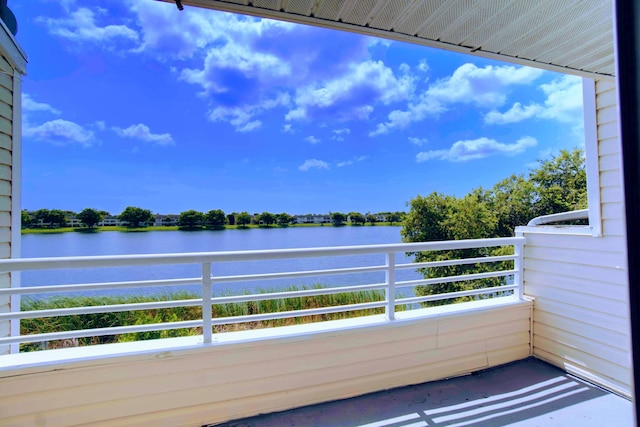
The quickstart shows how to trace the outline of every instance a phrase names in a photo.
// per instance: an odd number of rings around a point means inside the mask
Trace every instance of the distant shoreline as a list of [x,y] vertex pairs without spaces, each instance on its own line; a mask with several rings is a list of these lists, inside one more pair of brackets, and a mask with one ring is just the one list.
[[287,228],[310,227],[359,227],[382,226],[401,226],[401,223],[394,223],[382,222],[384,223],[365,224],[367,225],[345,223],[338,226],[331,224],[292,224],[285,227],[276,225],[270,226],[252,224],[247,226],[227,225],[223,228],[166,226],[153,226],[133,228],[121,226],[106,226],[90,228],[84,227],[35,228],[26,228],[21,230],[21,234],[55,234],[71,232],[86,233],[94,233],[106,231],[135,232],[158,231],[183,231],[188,232],[211,231],[236,230],[259,229],[274,229]]

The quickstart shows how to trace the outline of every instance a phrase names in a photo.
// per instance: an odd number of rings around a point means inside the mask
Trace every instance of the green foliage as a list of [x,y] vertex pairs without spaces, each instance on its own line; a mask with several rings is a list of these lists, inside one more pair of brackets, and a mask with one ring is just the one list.
[[149,222],[152,220],[153,216],[150,210],[130,206],[125,208],[125,209],[118,217],[121,221],[125,221],[129,223],[132,228],[140,227],[141,224]]
[[263,212],[262,214],[258,215],[258,219],[259,223],[266,225],[267,227],[275,223],[276,221],[276,215],[273,214],[268,212]]
[[101,220],[102,222],[103,217],[100,212],[94,209],[90,208],[84,208],[76,217],[84,224],[88,227],[91,228],[95,227]]
[[394,213],[389,213],[387,216],[387,221],[391,224],[389,225],[393,225],[393,223],[402,221],[403,216],[404,218],[404,213],[392,212]]
[[205,215],[201,212],[194,210],[188,210],[180,213],[178,221],[179,225],[185,227],[189,227],[202,226],[205,220]]
[[338,226],[343,225],[343,224],[347,219],[347,215],[343,213],[337,212],[333,212],[329,214],[334,226]]
[[373,226],[377,221],[377,217],[374,215],[370,213],[368,213],[365,215],[365,219],[367,223],[368,222]]
[[211,210],[206,213],[205,217],[205,221],[206,225],[218,229],[222,229],[225,225],[225,213],[219,209]]
[[44,222],[48,222],[49,213],[49,209],[39,209],[33,213],[33,218],[36,222],[41,220]]
[[66,225],[67,219],[67,214],[63,211],[55,209],[50,211],[46,221],[51,223],[51,226],[58,226],[62,227]]
[[365,222],[365,218],[361,213],[355,212],[350,212],[348,215],[349,219],[352,224],[363,225]]
[[33,223],[34,219],[33,218],[26,210],[22,210],[21,213],[21,226],[24,227],[30,227]]
[[246,227],[247,225],[251,223],[252,217],[248,212],[244,211],[236,215],[236,223],[240,226]]
[[[585,208],[587,199],[585,165],[582,149],[562,150],[559,156],[540,162],[540,166],[530,172],[528,178],[514,175],[499,182],[489,192],[479,188],[461,198],[435,192],[425,197],[419,195],[409,201],[410,210],[404,221],[404,225],[401,234],[404,242],[420,242],[501,237],[512,236],[516,226],[523,225],[536,216]],[[434,267],[419,270],[428,278],[477,273],[513,268],[511,262]],[[415,253],[416,263],[461,258],[483,257],[504,254],[511,248],[472,249]],[[473,281],[465,281],[416,287],[415,295],[431,295],[501,285],[505,278],[490,278]],[[444,304],[450,301],[438,301],[426,305]]]
[[575,149],[571,151],[562,150],[558,156],[552,156],[549,160],[539,161],[540,166],[530,173],[530,179],[533,183],[538,196],[536,204],[541,215],[587,208],[586,174],[585,161],[583,150]]
[[[26,319],[21,320],[21,335],[37,334],[87,329],[200,320],[202,315],[201,306],[154,309]],[[285,298],[237,303],[216,304],[212,306],[213,318],[233,317],[245,315],[298,310],[381,301],[385,299],[384,291],[369,290],[358,292],[347,292],[327,295]],[[145,296],[85,297],[54,297],[46,299],[22,298],[21,311],[43,310],[75,307],[138,303],[173,300],[188,300],[201,298],[197,294],[189,292],[176,292],[167,294]],[[133,341],[202,334],[200,328],[177,329],[80,338],[76,340],[50,341],[47,348]],[[385,308],[376,308],[293,318],[215,326],[214,332],[223,332],[232,330],[260,328],[341,319],[383,313]],[[43,348],[38,343],[32,344],[22,344],[21,351],[34,351]],[[288,287],[284,291],[293,291],[311,289],[321,289],[321,284],[310,287]],[[268,294],[276,290],[259,289],[255,293]],[[404,306],[398,306],[396,310],[403,310]],[[223,296],[234,295],[230,293]]]
[[294,217],[284,212],[276,215],[276,220],[277,224],[284,227],[284,226],[288,226],[294,219]]
[[66,223],[67,214],[63,211],[55,209],[53,210],[44,209],[40,209],[35,211],[33,215],[33,219],[36,223],[40,221],[46,224],[51,228],[56,227],[65,227]]

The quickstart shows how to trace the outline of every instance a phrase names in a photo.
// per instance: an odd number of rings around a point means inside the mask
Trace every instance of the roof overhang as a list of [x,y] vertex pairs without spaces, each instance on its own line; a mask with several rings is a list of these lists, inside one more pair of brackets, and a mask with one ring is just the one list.
[[[194,6],[346,31],[433,47],[555,71],[600,79],[612,79],[615,73],[613,17],[612,0],[347,0],[182,0],[184,6]],[[174,3],[176,0],[161,0]]]

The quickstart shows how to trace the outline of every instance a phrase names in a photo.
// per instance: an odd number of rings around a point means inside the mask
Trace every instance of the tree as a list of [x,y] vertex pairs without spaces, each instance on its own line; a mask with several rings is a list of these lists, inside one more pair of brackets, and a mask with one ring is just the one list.
[[97,210],[90,208],[84,208],[77,216],[78,219],[89,228],[93,228],[96,225],[101,221],[102,221],[103,217]]
[[231,225],[235,225],[236,221],[236,213],[232,213],[227,215],[227,220],[230,226]]
[[366,222],[368,222],[373,226],[377,221],[377,217],[374,215],[370,213],[367,213],[365,216]]
[[530,173],[530,179],[537,193],[536,207],[539,215],[544,215],[587,208],[586,171],[584,153],[582,149],[575,148],[571,151],[562,150],[558,156],[553,156],[547,160],[539,160],[540,165]]
[[221,229],[219,228],[224,228],[225,224],[225,213],[219,209],[211,210],[206,213],[205,218],[206,224],[211,227]]
[[192,227],[201,226],[204,222],[205,217],[203,213],[195,210],[188,210],[180,213],[178,221],[179,225],[185,227]]
[[293,221],[294,217],[288,214],[283,212],[284,213],[277,214],[276,217],[276,221],[278,225],[283,226],[287,226]]
[[153,216],[150,210],[129,206],[124,209],[124,210],[118,217],[119,220],[128,222],[130,226],[135,228],[140,227],[143,223],[151,221]]
[[341,226],[347,220],[347,216],[343,213],[337,212],[333,212],[329,214],[334,226]]
[[394,222],[398,222],[401,221],[402,216],[398,213],[397,212],[393,213],[389,213],[387,216],[387,220],[391,226]]
[[[532,170],[527,177],[514,175],[499,182],[489,191],[478,188],[462,198],[433,193],[426,197],[417,196],[409,202],[410,210],[404,221],[401,233],[405,242],[489,238],[513,235],[516,226],[523,225],[536,216],[569,211],[587,207],[587,202],[585,162],[582,150],[576,149],[570,151],[562,150],[559,155],[540,162],[540,166]],[[491,271],[513,267],[512,261],[428,268],[420,271],[428,278]],[[473,249],[419,253],[415,253],[415,261],[420,262],[459,258],[468,258],[508,254],[511,248]],[[489,278],[478,280],[415,287],[415,295],[427,295],[500,285],[505,282],[503,278]]]
[[[418,196],[410,201],[410,210],[405,220],[401,233],[404,242],[420,242],[444,240],[475,239],[489,237],[495,232],[497,221],[495,214],[490,210],[482,198],[480,192],[476,192],[459,199],[438,193],[433,193],[426,197]],[[418,286],[413,290],[417,296],[432,295],[500,285],[503,278],[491,278],[472,281],[465,281]],[[503,268],[502,264],[467,264],[420,269],[426,278],[461,275],[471,273],[490,271]],[[420,252],[414,253],[416,262],[438,261],[452,259],[481,257],[493,254],[482,249],[475,249]],[[446,304],[450,300],[439,300],[425,305],[437,305]]]
[[61,227],[66,225],[67,219],[65,212],[60,210],[54,209],[55,210],[50,210],[47,217],[46,222],[49,222],[51,227],[55,225],[61,226]]
[[355,212],[349,212],[348,216],[352,225],[363,225],[365,222],[365,218],[361,213]]
[[[491,190],[485,193],[485,198],[488,206],[496,215],[497,220],[495,237],[506,237],[513,236],[515,227],[519,225],[525,225],[530,220],[538,215],[535,204],[536,194],[533,183],[521,175],[513,175],[496,184]],[[473,191],[483,191],[480,189]]]
[[276,222],[276,215],[273,214],[268,212],[262,212],[264,213],[258,215],[258,221],[268,227]]
[[29,213],[29,212],[25,210],[21,210],[21,227],[23,228],[27,228],[31,226],[33,222],[33,218]]
[[48,221],[49,215],[49,210],[47,209],[39,209],[34,212],[32,217],[37,226],[40,226],[41,223],[46,223],[50,221]]
[[244,211],[236,215],[236,223],[241,227],[246,228],[249,223],[250,225],[252,218],[252,217],[248,212]]

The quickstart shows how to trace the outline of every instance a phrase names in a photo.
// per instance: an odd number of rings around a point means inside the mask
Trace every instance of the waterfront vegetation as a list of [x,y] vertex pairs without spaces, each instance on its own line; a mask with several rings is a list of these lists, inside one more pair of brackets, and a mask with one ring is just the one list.
[[[404,223],[401,232],[403,242],[416,242],[503,237],[512,236],[516,226],[523,225],[536,216],[587,208],[586,173],[583,150],[575,149],[541,161],[539,167],[532,169],[528,175],[514,175],[499,182],[491,189],[476,188],[462,198],[435,192],[426,196],[417,196],[409,201],[410,212],[403,218],[393,216],[387,217]],[[348,223],[352,225],[377,224],[373,217],[352,212],[348,214],[330,213],[331,223],[293,224],[289,215],[283,214],[275,215],[266,213],[250,215],[245,212],[227,215],[224,225],[212,223],[213,218],[220,222],[223,216],[222,211],[211,211],[205,214],[194,211],[185,211],[175,226],[123,227],[118,226],[74,228],[48,228],[26,229],[24,233],[40,233],[73,231],[94,232],[101,231],[202,230],[220,228],[261,228],[295,226],[339,226]],[[80,315],[21,320],[21,331],[23,335],[71,330],[192,320],[201,320],[201,307],[191,307]],[[366,291],[309,297],[281,299],[218,305],[214,306],[214,317],[226,317],[360,303],[385,300],[383,291]],[[177,299],[198,299],[196,294],[179,293],[170,295],[142,296],[49,298],[44,300],[23,298],[22,311],[57,308],[133,303]],[[279,326],[367,315],[384,312],[382,308],[376,309],[276,320],[224,325],[214,328],[216,332]],[[48,348],[74,345],[83,345],[201,334],[198,328],[106,336],[50,343]],[[443,277],[501,270],[513,268],[513,260],[486,264],[454,265],[419,270],[425,278]],[[418,296],[422,296],[504,285],[505,278],[488,278],[479,280],[418,286],[413,291]],[[415,261],[420,262],[512,254],[512,247],[493,249],[472,249],[415,253]],[[424,303],[425,306],[464,301],[472,297]],[[23,350],[28,351],[40,348],[39,344],[23,345]],[[145,221],[138,218],[130,221],[139,225]]]
[[[354,211],[348,213],[332,212],[325,214],[307,214],[294,216],[284,212],[277,214],[266,212],[251,214],[245,211],[239,213],[235,212],[227,214],[218,208],[205,213],[194,210],[186,210],[177,215],[152,214],[150,210],[128,205],[119,215],[112,215],[108,212],[87,207],[78,213],[71,211],[41,209],[34,211],[22,210],[21,215],[21,226],[23,230],[57,230],[43,232],[65,232],[75,230],[90,232],[97,230],[126,231],[175,230],[195,230],[208,229],[219,230],[227,228],[240,229],[263,227],[287,227],[293,225],[329,225],[338,226],[349,225],[358,226],[367,224],[386,223],[390,225],[401,223],[406,214],[405,212],[390,212],[362,214]],[[33,233],[39,231],[26,231]]]
[[[20,320],[21,335],[70,331],[86,329],[185,321],[202,319],[202,310],[200,304],[190,307],[183,307],[61,316]],[[213,305],[213,318],[219,318],[285,311],[290,311],[380,301],[385,299],[384,291],[369,290],[314,296],[298,297]],[[22,298],[21,311],[42,310],[120,304],[128,304],[174,300],[194,300],[201,297],[195,293],[182,291],[172,293],[143,296],[128,295],[122,296],[87,296],[53,297],[45,299]],[[46,345],[48,349],[75,346],[79,346],[195,335],[201,335],[201,328],[187,328],[170,330],[81,338],[70,340],[49,341]],[[214,326],[215,333],[317,322],[349,318],[384,313],[384,308],[371,309],[283,319]],[[45,348],[44,344],[36,343],[21,344],[21,351],[35,351]],[[285,291],[292,291],[323,288],[320,284],[310,287],[288,287]],[[258,293],[267,293],[276,291],[262,289]]]
[[[401,231],[404,242],[417,242],[449,240],[513,237],[515,226],[526,225],[534,217],[587,208],[586,168],[583,150],[577,148],[570,151],[562,150],[559,155],[539,161],[539,166],[531,170],[528,175],[514,175],[499,182],[491,189],[476,188],[462,198],[435,192],[423,197],[419,195],[409,201],[410,209]],[[497,248],[490,250],[482,248],[472,249],[415,253],[415,262],[423,262],[453,259],[505,255],[512,253],[512,248]],[[513,260],[489,264],[471,264],[429,268],[419,270],[427,278],[469,274],[513,268]],[[490,278],[478,280],[418,286],[413,290],[420,296],[497,286],[503,284],[504,278]],[[452,301],[436,301],[425,305],[438,305]]]
[[[91,233],[107,231],[134,232],[163,231],[207,231],[230,230],[242,230],[263,228],[302,227],[322,227],[333,226],[333,224],[328,224],[324,223],[314,224],[303,223],[303,224],[272,225],[268,226],[261,224],[233,225],[226,225],[222,228],[208,227],[159,226],[134,227],[118,226],[98,226],[90,228],[84,227],[68,227],[46,228],[23,228],[20,234],[52,234],[70,232]],[[402,223],[378,222],[370,224],[366,224],[366,226],[379,226],[402,225]],[[347,226],[351,225],[356,226],[361,226],[365,224],[341,224]]]

